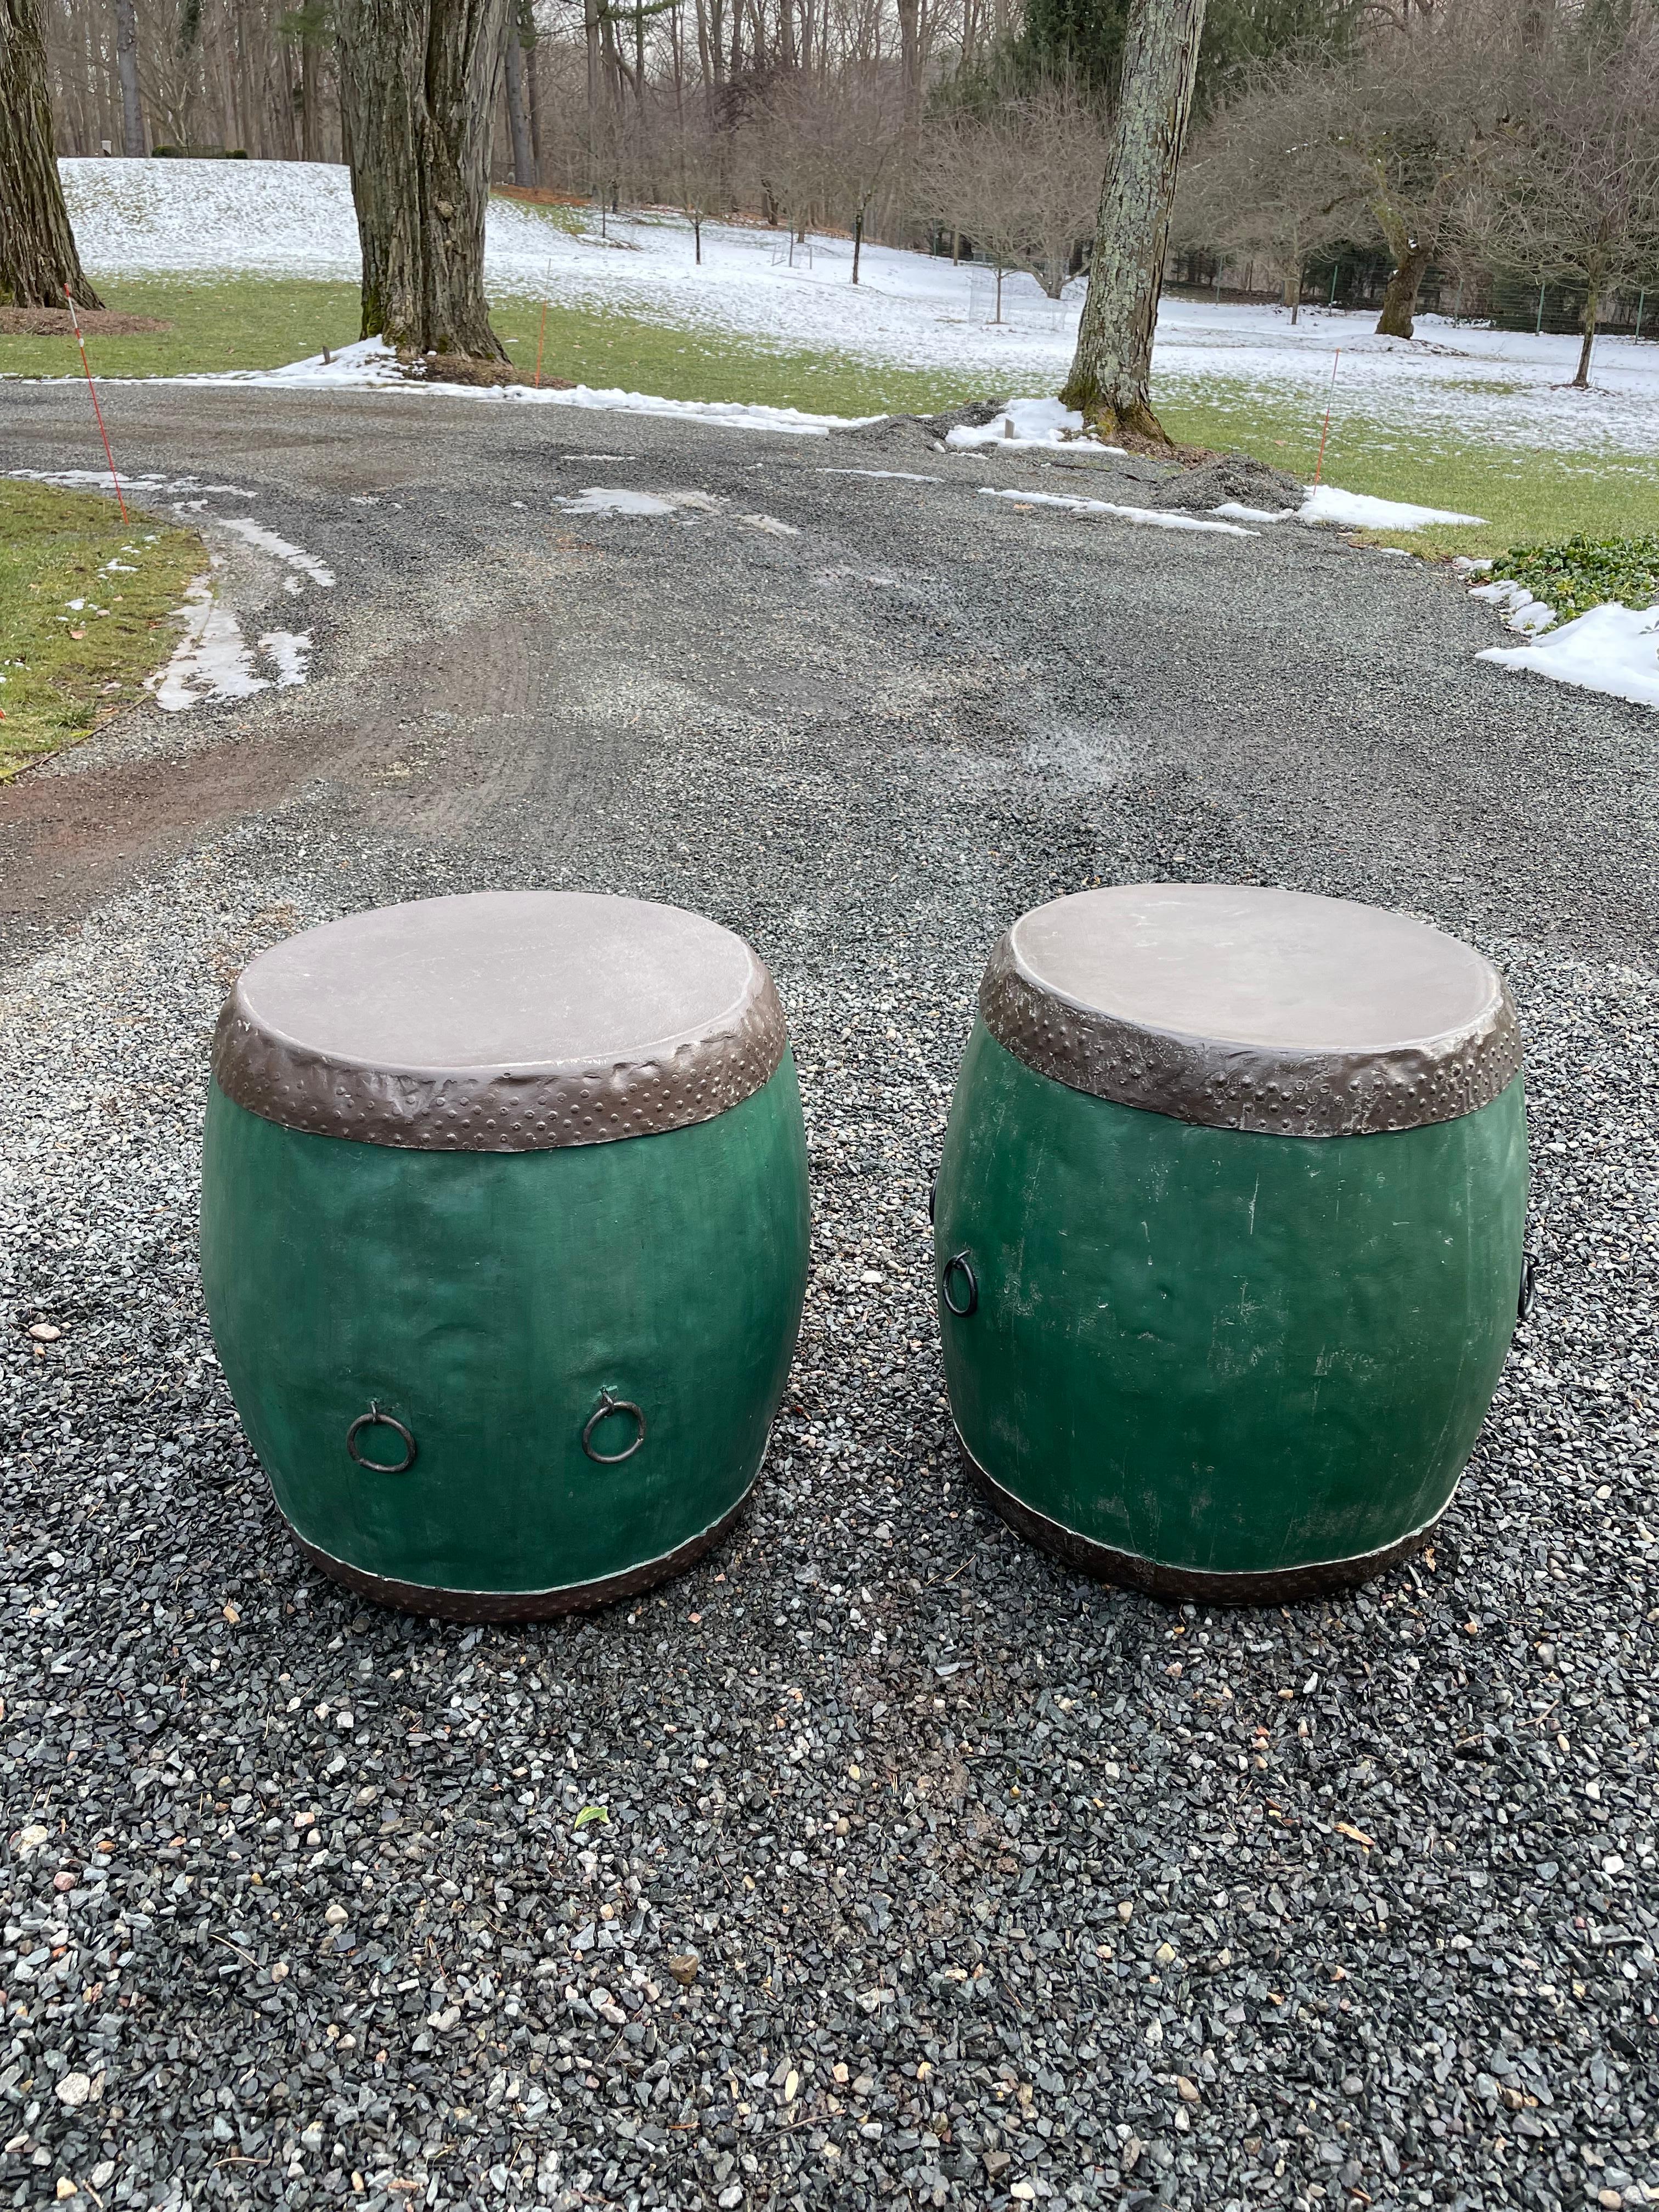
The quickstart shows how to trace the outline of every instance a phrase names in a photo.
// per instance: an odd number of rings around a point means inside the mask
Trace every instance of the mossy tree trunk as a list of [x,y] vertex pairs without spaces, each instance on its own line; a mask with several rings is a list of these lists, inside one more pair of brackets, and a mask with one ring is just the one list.
[[501,64],[507,0],[338,0],[336,11],[341,102],[362,254],[362,336],[380,336],[400,352],[452,354],[493,361],[507,357],[490,325],[483,287],[483,252],[492,109]]
[[1395,260],[1389,278],[1376,334],[1409,339],[1413,336],[1416,301],[1431,256],[1429,246],[1403,233],[1389,241]]
[[63,196],[56,158],[40,0],[0,0],[0,304],[64,308],[65,289],[79,307],[97,308],[102,304],[82,270]]
[[1108,434],[1126,431],[1168,442],[1149,403],[1152,341],[1180,155],[1191,106],[1206,0],[1134,0],[1126,37],[1123,72],[1110,158],[1103,188],[1089,281],[1073,367],[1060,398]]

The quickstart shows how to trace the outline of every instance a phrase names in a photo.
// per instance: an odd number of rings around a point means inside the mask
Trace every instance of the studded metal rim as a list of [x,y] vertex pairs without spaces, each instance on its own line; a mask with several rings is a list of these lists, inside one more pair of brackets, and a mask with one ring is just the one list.
[[1303,1138],[1379,1133],[1449,1121],[1478,1110],[1499,1097],[1522,1068],[1522,1039],[1513,1000],[1501,976],[1491,969],[1491,997],[1474,1019],[1443,1034],[1363,1051],[1258,1045],[1159,1029],[1072,999],[1030,971],[1020,956],[1017,923],[994,948],[980,988],[980,1012],[991,1036],[1034,1071],[1080,1091],[1199,1125]]
[[330,1578],[382,1607],[426,1617],[466,1622],[504,1623],[554,1619],[568,1613],[592,1611],[644,1592],[687,1570],[731,1532],[750,1501],[754,1482],[742,1497],[717,1522],[671,1552],[623,1572],[584,1583],[529,1592],[501,1592],[437,1588],[379,1576],[321,1551],[289,1528],[298,1548],[310,1562]]
[[[650,902],[584,893],[481,893],[367,911],[284,940],[252,961],[234,984],[218,1019],[211,1054],[213,1080],[233,1103],[287,1128],[397,1148],[492,1152],[541,1151],[658,1133],[719,1117],[766,1086],[789,1048],[785,1013],[766,964],[743,939],[707,918]],[[578,979],[558,1019],[539,1020],[522,1006],[522,980],[544,967]],[[394,1008],[376,1039],[353,1034],[340,1009],[355,1000],[359,1008]],[[628,993],[628,960],[637,946],[645,999],[639,1004]],[[615,1018],[618,1006],[647,1024],[637,1043]],[[456,1004],[476,1010],[471,1035],[457,1040]]]
[[1017,1533],[1066,1565],[1096,1579],[1172,1601],[1194,1601],[1224,1607],[1277,1605],[1334,1593],[1366,1583],[1422,1548],[1452,1500],[1428,1522],[1391,1545],[1350,1558],[1268,1571],[1224,1573],[1178,1568],[1098,1543],[1037,1511],[996,1482],[975,1458],[957,1431],[957,1443],[969,1473],[987,1501]]

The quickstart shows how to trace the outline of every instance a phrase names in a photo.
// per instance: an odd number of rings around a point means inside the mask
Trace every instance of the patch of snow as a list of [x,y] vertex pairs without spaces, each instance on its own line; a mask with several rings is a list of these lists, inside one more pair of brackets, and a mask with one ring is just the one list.
[[556,495],[555,504],[565,514],[581,515],[610,515],[641,518],[659,518],[686,511],[718,513],[719,503],[705,493],[691,490],[651,494],[629,488],[589,487],[573,495]]
[[891,480],[932,483],[940,483],[944,480],[937,476],[902,471],[823,466],[817,469],[814,472],[877,480]]
[[304,684],[307,678],[312,646],[311,632],[294,632],[274,631],[262,634],[258,639],[259,650],[277,670],[276,683],[278,688]]
[[1494,604],[1502,612],[1507,628],[1532,635],[1547,629],[1555,620],[1555,610],[1530,592],[1528,587],[1513,580],[1504,580],[1471,587],[1469,596]]
[[1478,516],[1347,492],[1328,484],[1310,489],[1308,495],[1296,517],[1305,523],[1331,523],[1351,527],[1411,531],[1434,525],[1479,525],[1486,519]]
[[[119,484],[123,492],[145,496],[163,493],[197,494],[222,494],[236,497],[252,498],[254,493],[243,488],[221,483],[204,483],[192,476],[170,478],[161,474],[122,475]],[[5,472],[11,479],[37,482],[65,488],[100,489],[112,495],[114,488],[107,468],[100,470],[75,469],[55,471],[14,469]]]
[[1659,709],[1659,605],[1640,611],[1611,601],[1597,606],[1530,644],[1510,647],[1495,647],[1484,649],[1477,657],[1498,665]]
[[757,513],[739,517],[741,521],[769,535],[783,537],[791,537],[799,534],[799,529],[764,513]]
[[1213,515],[1261,524],[1272,524],[1282,521],[1296,513],[1295,509],[1267,510],[1230,500],[1209,510]]
[[981,428],[958,425],[947,434],[945,444],[954,449],[969,449],[990,446],[1012,453],[1073,444],[1085,444],[1097,451],[1122,454],[1126,448],[1106,445],[1091,435],[1085,438],[1082,413],[1065,408],[1057,398],[1012,398],[999,414]]
[[1028,505],[1052,507],[1080,514],[1109,514],[1139,524],[1175,530],[1247,537],[1256,533],[1231,522],[1203,520],[1176,510],[1156,510],[1081,498],[998,488],[980,487],[981,495]]
[[247,518],[224,518],[221,526],[275,557],[292,572],[287,580],[289,590],[299,591],[302,577],[326,588],[333,587],[337,580],[334,572],[321,560],[288,543],[258,522]]
[[617,515],[641,518],[657,518],[672,514],[676,511],[673,500],[626,488],[589,487],[572,497],[561,497],[555,502],[565,514],[579,515]]
[[[732,402],[678,400],[616,389],[595,390],[581,385],[568,389],[520,385],[483,386],[406,380],[398,370],[396,354],[377,338],[356,342],[325,361],[320,355],[266,371],[239,371],[181,377],[165,380],[196,384],[248,384],[398,390],[414,397],[428,392],[489,403],[570,407],[677,417],[717,427],[811,436],[824,436],[832,429],[860,427],[885,419],[880,415],[854,417],[814,414],[792,408]],[[627,455],[587,458],[629,459]]]
[[148,682],[159,708],[167,712],[183,712],[202,704],[246,697],[269,688],[305,682],[311,645],[310,633],[268,632],[259,636],[257,651],[274,672],[261,674],[235,615],[216,599],[210,578],[201,577],[186,587],[185,631],[167,665]]

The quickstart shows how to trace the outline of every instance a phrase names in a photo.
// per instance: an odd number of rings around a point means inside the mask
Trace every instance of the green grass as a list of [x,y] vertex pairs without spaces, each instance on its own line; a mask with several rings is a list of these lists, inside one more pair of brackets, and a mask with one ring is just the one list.
[[[788,405],[812,412],[857,415],[889,411],[930,411],[980,395],[984,379],[969,373],[915,371],[871,363],[844,355],[774,346],[738,336],[684,331],[606,308],[554,304],[548,308],[544,373],[601,388],[619,387],[672,398]],[[275,367],[355,341],[359,328],[359,295],[354,284],[248,276],[206,283],[160,276],[101,281],[100,293],[110,309],[166,319],[170,330],[145,337],[89,338],[88,356],[97,377],[142,377]],[[0,373],[29,377],[78,375],[80,363],[71,338],[0,336]],[[527,381],[533,374],[541,306],[536,301],[509,295],[492,303],[494,325]]]
[[[112,311],[161,319],[172,326],[164,332],[125,337],[94,336],[87,343],[94,374],[113,379],[272,368],[355,341],[360,325],[359,288],[354,283],[248,276],[204,281],[168,276],[94,280],[106,307]],[[0,335],[0,374],[40,377],[79,375],[79,358],[73,338]]]
[[0,781],[34,760],[75,743],[104,719],[139,696],[144,678],[167,660],[175,641],[174,615],[186,584],[207,565],[200,538],[132,511],[125,526],[112,497],[0,479]]
[[[1659,510],[1659,462],[1632,454],[1516,450],[1410,431],[1395,418],[1372,421],[1351,411],[1332,421],[1323,477],[1345,489],[1482,516],[1483,526],[1436,526],[1407,533],[1365,532],[1373,542],[1396,544],[1421,555],[1495,556],[1520,541],[1563,538],[1579,532],[1594,540],[1638,536]],[[1154,392],[1165,429],[1186,443],[1243,450],[1311,482],[1317,456],[1322,408],[1311,394],[1304,409],[1241,383],[1192,386],[1184,380]]]
[[[810,412],[854,416],[884,412],[932,412],[983,394],[983,374],[915,370],[872,363],[847,355],[776,347],[744,337],[672,328],[609,309],[549,305],[543,372],[601,389],[617,387],[669,398],[791,406]],[[494,325],[526,380],[533,371],[541,307],[535,301],[511,299],[494,304]]]

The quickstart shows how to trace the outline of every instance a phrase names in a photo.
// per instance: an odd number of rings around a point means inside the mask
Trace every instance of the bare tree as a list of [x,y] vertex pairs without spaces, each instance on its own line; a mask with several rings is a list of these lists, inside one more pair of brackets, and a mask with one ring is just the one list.
[[362,335],[380,335],[400,351],[507,358],[490,324],[482,282],[490,122],[501,54],[506,0],[337,0],[342,97],[362,256]]
[[851,283],[860,282],[862,242],[871,206],[901,152],[903,128],[902,90],[885,70],[844,70],[825,82],[798,72],[774,82],[764,101],[765,161],[769,179],[802,234],[810,212],[816,208],[827,222],[848,225],[854,239]]
[[1455,234],[1459,216],[1486,164],[1501,147],[1518,95],[1516,75],[1523,15],[1541,20],[1534,0],[1461,0],[1437,10],[1408,10],[1373,32],[1341,77],[1346,118],[1335,139],[1393,262],[1376,333],[1409,339],[1423,277],[1439,251]]
[[1468,230],[1492,256],[1543,280],[1565,280],[1584,288],[1582,342],[1573,386],[1588,386],[1599,307],[1609,289],[1652,280],[1659,267],[1659,15],[1646,0],[1622,17],[1558,20],[1528,47],[1523,118],[1510,135],[1501,161],[1487,168],[1485,195],[1465,213]]
[[96,308],[102,304],[82,269],[58,177],[40,0],[0,0],[0,302],[30,307],[63,307],[66,290],[81,307]]
[[1296,321],[1308,258],[1350,234],[1359,208],[1358,189],[1337,144],[1343,125],[1342,78],[1318,61],[1305,61],[1261,74],[1208,122],[1183,162],[1172,229],[1176,240],[1264,260],[1279,277],[1284,304]]
[[1126,37],[1124,65],[1110,156],[1102,191],[1089,281],[1072,369],[1060,398],[1109,435],[1127,432],[1168,443],[1150,404],[1150,375],[1152,340],[1181,155],[1195,81],[1206,0],[1133,0]]
[[1033,275],[1049,298],[1059,299],[1080,242],[1088,234],[1107,140],[1097,112],[1063,85],[1050,84],[984,109],[961,108],[937,118],[922,144],[915,185],[918,204],[993,259],[998,270],[1021,269]]

